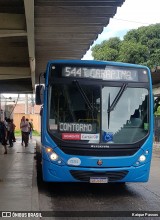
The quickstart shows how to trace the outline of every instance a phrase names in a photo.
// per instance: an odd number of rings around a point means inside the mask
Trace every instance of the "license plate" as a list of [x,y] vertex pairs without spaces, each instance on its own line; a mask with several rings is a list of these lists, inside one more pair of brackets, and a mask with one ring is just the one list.
[[90,183],[108,183],[108,178],[106,177],[90,177]]

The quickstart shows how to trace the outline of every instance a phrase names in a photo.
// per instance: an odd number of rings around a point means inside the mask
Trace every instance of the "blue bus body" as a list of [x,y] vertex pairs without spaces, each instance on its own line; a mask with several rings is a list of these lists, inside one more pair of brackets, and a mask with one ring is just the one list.
[[[56,60],[54,61],[49,61],[46,70],[41,132],[41,146],[42,164],[43,180],[50,182],[85,182],[96,183],[119,182],[144,182],[148,181],[151,163],[153,139],[153,109],[152,88],[151,75],[149,69],[144,66],[129,64],[111,62],[71,60]],[[95,119],[91,119],[92,122],[89,125],[89,118],[82,116],[75,122],[70,119],[73,113],[66,113],[71,107],[65,104],[61,119],[55,119],[61,110],[57,110],[56,117],[52,108],[60,109],[58,102],[58,95],[54,98],[53,105],[51,94],[52,92],[61,94],[58,88],[64,88],[63,96],[62,107],[67,97],[72,95],[73,91],[78,91],[79,84],[72,89],[72,85],[76,80],[81,83],[79,90],[81,94],[77,93],[80,98],[84,106],[89,105],[96,94],[97,98],[91,107],[96,104],[95,114],[91,108],[91,113],[84,112],[91,115],[96,114]],[[60,85],[52,86],[52,76],[54,81],[54,72],[57,65],[61,72],[60,66],[67,67],[60,79],[63,78],[63,84],[68,83],[69,86],[60,87]],[[138,109],[141,115],[142,121],[140,127],[131,126],[131,115]],[[86,67],[90,69],[86,78],[80,76],[82,69],[74,69],[74,67]],[[101,76],[105,71],[94,70],[102,65],[105,66],[106,75],[109,79],[102,79]],[[145,75],[141,82],[136,78],[138,73],[134,70],[142,71]],[[85,133],[87,126],[96,126],[96,132],[93,127],[91,133]],[[94,82],[93,89],[93,98],[86,87],[91,83],[90,87],[91,89]],[[125,68],[131,70],[131,76],[124,74],[130,74],[130,72],[124,72]],[[88,102],[81,96],[88,94]],[[135,129],[139,129],[137,134],[134,136]],[[82,134],[75,132],[77,130],[82,130]],[[137,97],[143,92],[141,99]],[[80,136],[87,140],[79,140]],[[80,118],[85,118],[84,122],[78,122],[83,120]],[[100,125],[98,125],[99,116],[100,118]],[[56,83],[60,83],[58,77]],[[113,71],[109,70],[110,65]],[[138,104],[133,100],[137,99]],[[124,106],[123,112],[120,110]],[[128,137],[133,135],[132,139]],[[82,86],[84,81],[85,87]],[[53,70],[53,74],[49,73]],[[84,72],[87,69],[83,68]],[[124,85],[127,88],[123,89]]]

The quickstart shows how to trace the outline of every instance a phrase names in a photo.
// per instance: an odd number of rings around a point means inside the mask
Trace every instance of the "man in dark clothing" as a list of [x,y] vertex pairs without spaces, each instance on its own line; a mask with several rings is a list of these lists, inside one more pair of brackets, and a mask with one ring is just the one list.
[[32,118],[30,122],[29,120],[30,132],[29,134],[31,140],[32,138],[33,126],[33,120]]
[[7,132],[4,122],[0,121],[0,140],[2,144],[3,145],[5,150],[4,154],[7,154],[7,149],[6,145],[7,143],[6,138]]
[[15,126],[13,122],[13,119],[8,119],[8,136],[10,147],[13,147],[14,134]]
[[27,118],[26,120],[24,115],[21,120],[20,126],[22,133],[22,144],[24,140],[25,146],[26,148],[28,146],[29,134],[29,127],[30,129],[29,123]]

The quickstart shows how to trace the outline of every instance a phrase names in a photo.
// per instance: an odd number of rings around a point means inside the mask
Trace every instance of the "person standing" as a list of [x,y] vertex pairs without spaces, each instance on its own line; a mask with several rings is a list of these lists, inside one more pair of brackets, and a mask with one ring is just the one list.
[[9,122],[9,118],[5,117],[4,123],[6,130],[6,142],[7,146],[9,144],[7,143],[9,139],[8,126]]
[[9,119],[6,121],[8,122],[7,131],[7,135],[10,147],[13,147],[12,134],[12,127],[11,120]]
[[29,141],[30,129],[31,131],[30,123],[28,118],[26,118],[26,122],[28,122],[28,141]]
[[21,137],[22,141],[21,144],[23,147],[23,142],[24,142],[22,134],[22,127],[21,129],[22,117],[21,120],[20,125],[21,133]]
[[4,150],[5,150],[4,154],[7,154],[7,146],[6,148],[7,142],[6,140],[7,136],[7,132],[6,127],[3,121],[0,120],[0,140],[3,146],[4,146]]
[[13,142],[15,138],[14,135],[15,127],[16,127],[14,123],[13,124],[13,119],[9,119],[8,122],[8,135],[9,143],[10,147],[13,147]]
[[13,130],[13,134],[12,137],[13,142],[16,142],[15,135],[15,130],[16,126],[13,121],[13,119],[11,119],[12,126]]
[[23,116],[21,120],[20,126],[22,133],[22,145],[24,140],[25,146],[26,148],[28,146],[29,134],[29,126],[30,128],[29,123],[25,118],[25,116]]
[[33,126],[33,119],[31,119],[29,123],[30,127],[30,134],[29,135],[31,140],[32,138]]

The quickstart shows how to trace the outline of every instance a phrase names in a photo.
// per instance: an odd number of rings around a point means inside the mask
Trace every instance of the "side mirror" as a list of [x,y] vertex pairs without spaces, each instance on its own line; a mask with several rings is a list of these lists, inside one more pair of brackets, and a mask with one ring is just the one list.
[[38,85],[36,86],[35,99],[36,105],[42,105],[43,103],[44,90],[44,86],[42,85]]

